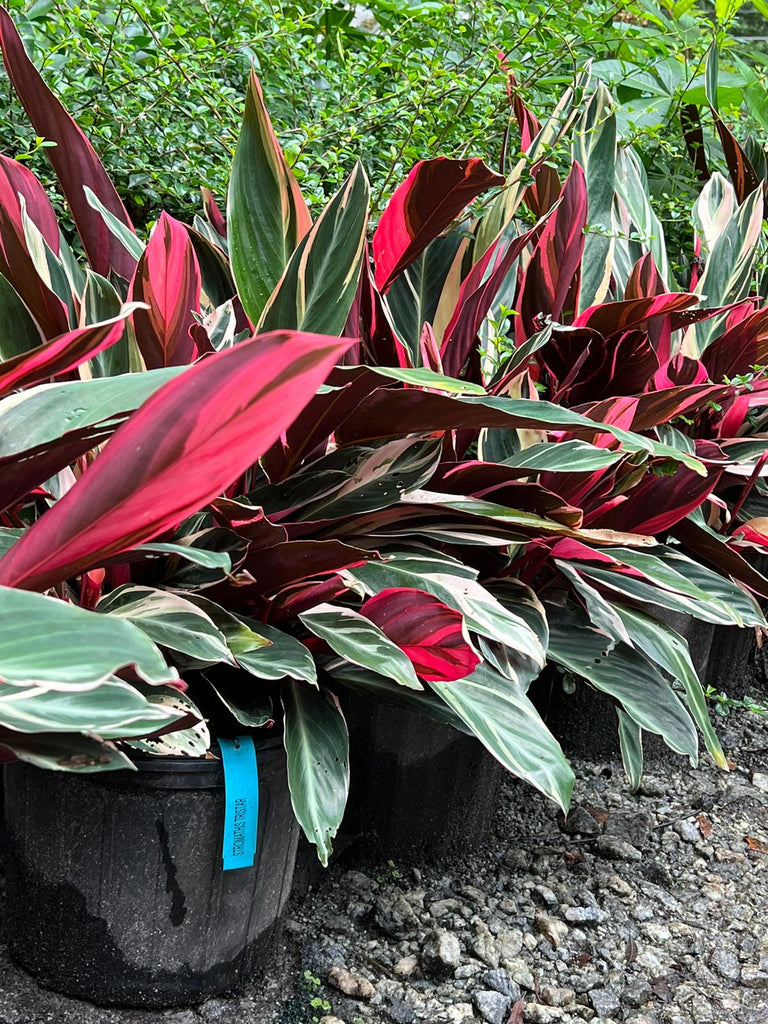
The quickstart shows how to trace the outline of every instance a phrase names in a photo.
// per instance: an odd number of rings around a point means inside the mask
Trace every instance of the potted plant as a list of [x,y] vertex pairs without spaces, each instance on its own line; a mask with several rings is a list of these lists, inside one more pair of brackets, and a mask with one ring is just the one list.
[[[68,974],[47,979],[95,999],[155,1004],[196,998],[234,983],[279,912],[288,884],[296,835],[278,779],[287,779],[294,815],[325,864],[342,821],[350,780],[344,693],[421,713],[476,738],[501,764],[567,808],[574,775],[525,691],[549,659],[608,693],[621,705],[625,759],[633,782],[639,776],[641,728],[695,759],[697,725],[714,755],[723,761],[685,645],[675,633],[654,628],[644,609],[655,602],[762,624],[756,604],[727,577],[657,540],[706,504],[724,469],[746,457],[683,441],[664,427],[680,411],[742,396],[739,384],[694,395],[671,386],[647,415],[617,415],[622,403],[559,402],[565,385],[552,366],[575,330],[611,351],[629,333],[635,345],[696,298],[667,293],[590,306],[584,324],[536,323],[543,294],[560,320],[580,264],[586,180],[574,168],[557,206],[545,203],[541,168],[534,163],[534,186],[510,180],[477,223],[466,221],[468,204],[505,181],[479,161],[430,160],[416,166],[382,213],[367,254],[368,183],[359,167],[313,224],[275,138],[255,78],[251,78],[225,218],[211,198],[192,229],[163,214],[144,245],[90,146],[30,65],[7,15],[0,11],[0,39],[9,73],[39,135],[57,142],[50,153],[90,263],[83,269],[61,237],[40,184],[7,159],[0,215],[2,294],[26,330],[1,341],[0,387],[27,389],[0,399],[0,474],[5,474],[0,588],[10,610],[10,624],[67,614],[95,637],[103,623],[130,630],[106,646],[114,664],[88,666],[81,653],[47,669],[25,643],[16,684],[26,710],[42,706],[25,730],[0,715],[2,746],[22,761],[72,771],[120,768],[146,754],[139,771],[106,782],[57,778],[17,767],[7,804],[19,880],[40,896],[37,925],[16,929],[16,956],[51,971],[67,935],[49,932],[40,958],[42,914],[62,900],[84,913],[80,966],[60,956]],[[149,934],[138,935],[119,902],[109,910],[127,969],[87,961],[102,940],[83,866],[115,850],[94,833],[66,859],[47,848],[33,805],[82,807],[84,802],[143,821],[142,843],[123,843],[126,884],[161,867],[165,893]],[[240,734],[260,734],[269,796],[259,804],[256,873],[222,872],[219,844],[227,811],[219,754]],[[745,582],[763,586],[732,546],[695,523],[684,542]],[[523,328],[514,345],[499,328],[480,359],[476,347],[511,289]],[[202,923],[191,900],[205,901],[217,885],[216,921],[240,920],[238,929]],[[513,221],[523,200],[538,207],[539,222],[519,233]],[[359,750],[383,732],[358,711]],[[202,967],[204,927],[213,927],[216,964]],[[258,883],[269,891],[267,917],[250,916]],[[579,259],[544,262],[565,237]],[[364,818],[382,776],[369,772],[370,785],[360,798]],[[198,817],[206,845],[191,851],[189,823]],[[166,973],[146,969],[161,943]],[[285,772],[273,743],[277,731],[286,749]],[[199,757],[164,766],[157,756]],[[561,130],[544,126],[537,147]],[[631,394],[633,414],[649,401]],[[142,659],[127,641],[144,643]],[[541,401],[535,384],[553,391]]]

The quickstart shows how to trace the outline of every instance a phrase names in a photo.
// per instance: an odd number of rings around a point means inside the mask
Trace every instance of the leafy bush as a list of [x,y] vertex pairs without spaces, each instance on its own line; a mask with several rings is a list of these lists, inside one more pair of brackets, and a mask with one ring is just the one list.
[[[252,75],[224,213],[209,194],[192,228],[163,213],[145,244],[95,153],[28,61],[8,16],[0,12],[0,38],[9,75],[38,135],[58,142],[47,150],[83,244],[80,258],[65,243],[43,187],[21,163],[0,158],[0,491],[3,495],[0,743],[17,757],[64,770],[122,767],[133,748],[202,753],[210,741],[203,719],[212,714],[229,729],[268,727],[282,719],[295,814],[324,861],[342,816],[348,783],[347,734],[337,695],[345,688],[420,710],[476,736],[505,766],[567,807],[574,775],[525,692],[547,661],[595,686],[616,702],[627,774],[636,785],[642,769],[642,730],[653,731],[695,763],[699,732],[719,765],[725,763],[685,641],[653,616],[658,606],[722,623],[766,625],[753,593],[768,597],[768,582],[742,555],[767,538],[746,507],[767,455],[754,421],[768,404],[766,315],[754,293],[755,253],[762,223],[762,186],[743,194],[715,173],[696,206],[701,266],[679,292],[637,158],[617,144],[616,116],[605,87],[583,75],[541,126],[517,97],[522,156],[506,179],[478,159],[421,161],[395,190],[369,236],[369,182],[358,165],[314,221],[273,131],[258,81]],[[28,642],[30,621],[60,637],[55,665]],[[553,164],[562,160],[570,131],[577,157],[562,183]],[[524,206],[536,223],[521,226]]]
[[[621,131],[629,133],[649,172],[652,190],[663,201],[660,217],[674,223],[694,184],[681,154],[680,111],[701,94],[705,55],[713,34],[709,16],[688,2],[671,9],[647,0],[634,4],[596,0],[581,4],[532,3],[511,5],[503,0],[371,1],[364,5],[335,0],[319,6],[304,0],[288,3],[191,2],[181,7],[156,0],[76,4],[69,0],[5,0],[35,60],[100,151],[134,219],[143,224],[163,209],[189,217],[197,205],[198,187],[205,185],[222,199],[239,124],[242,84],[253,61],[288,158],[311,205],[323,205],[360,157],[374,184],[374,212],[414,162],[438,152],[451,156],[482,155],[497,165],[507,122],[505,74],[498,57],[502,52],[534,109],[547,110],[553,98],[589,59],[600,77],[617,93]],[[761,89],[765,64],[758,51],[737,41],[736,34],[750,30],[739,21],[753,5],[733,3],[718,11],[722,91],[731,115],[745,103],[745,122],[766,130],[766,111]],[[6,149],[25,154],[36,149],[11,95],[2,123]],[[43,159],[32,155],[32,167],[45,175]]]

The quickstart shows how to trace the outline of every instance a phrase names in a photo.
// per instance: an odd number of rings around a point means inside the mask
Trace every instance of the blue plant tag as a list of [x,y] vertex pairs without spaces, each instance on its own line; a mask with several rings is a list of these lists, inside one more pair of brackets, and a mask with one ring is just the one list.
[[257,759],[252,737],[242,736],[231,740],[219,739],[219,745],[223,762],[225,781],[225,817],[223,841],[223,870],[229,870],[253,866],[257,845],[259,802],[259,788]]

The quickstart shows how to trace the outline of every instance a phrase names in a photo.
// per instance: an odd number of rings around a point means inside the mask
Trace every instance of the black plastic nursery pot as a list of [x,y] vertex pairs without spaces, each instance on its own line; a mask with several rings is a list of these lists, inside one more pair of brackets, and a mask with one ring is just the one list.
[[189,1004],[237,988],[268,958],[279,918],[291,890],[298,834],[287,785],[282,739],[255,740],[259,779],[258,839],[253,867],[223,871],[222,852],[225,799],[223,767],[218,759],[148,758],[137,762],[139,770],[83,775],[45,771],[18,762],[5,767],[5,817],[8,852],[6,932],[12,957],[47,987],[103,1005],[154,1007]]
[[358,697],[350,693],[342,703],[349,726],[351,785],[347,812],[342,825],[342,839],[364,839],[367,848],[394,858],[414,852],[434,856],[449,852],[467,851],[487,838],[496,806],[499,786],[505,771],[475,738],[415,712]]

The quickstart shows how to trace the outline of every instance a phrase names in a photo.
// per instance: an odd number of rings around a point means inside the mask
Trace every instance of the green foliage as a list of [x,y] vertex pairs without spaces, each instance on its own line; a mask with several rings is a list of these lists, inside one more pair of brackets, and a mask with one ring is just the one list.
[[[374,211],[417,160],[440,153],[456,157],[474,152],[498,163],[509,114],[502,54],[534,110],[547,108],[576,72],[593,60],[595,73],[618,95],[617,124],[642,154],[664,221],[674,221],[693,184],[693,173],[679,157],[683,149],[678,116],[684,103],[703,101],[706,52],[715,34],[721,49],[719,96],[725,115],[765,129],[768,113],[763,86],[768,60],[736,37],[758,35],[759,4],[719,3],[716,22],[696,3],[610,2],[509,4],[506,0],[371,0],[363,5],[350,2],[191,0],[183,6],[157,0],[93,0],[86,5],[67,0],[5,0],[37,65],[96,146],[135,220],[143,224],[162,207],[184,216],[197,207],[197,188],[204,184],[223,200],[240,122],[244,82],[252,64],[260,78],[277,133],[307,199],[314,207],[331,197],[359,157],[375,184]],[[16,101],[4,85],[1,123],[5,149],[28,159],[38,173],[45,167],[43,139],[31,137]]]

